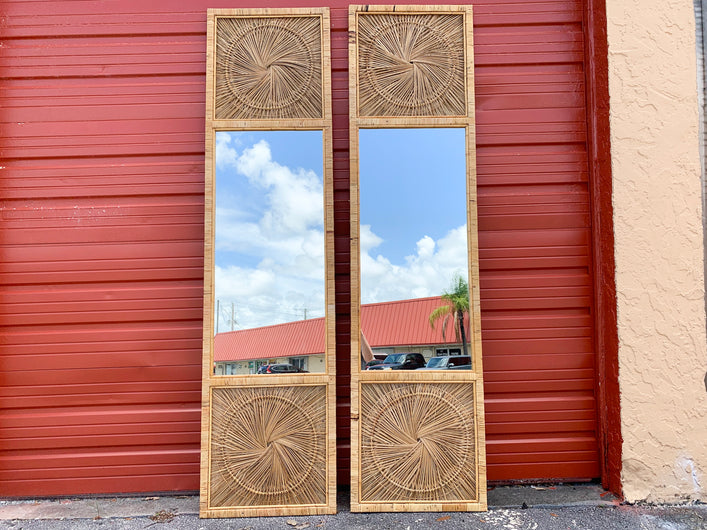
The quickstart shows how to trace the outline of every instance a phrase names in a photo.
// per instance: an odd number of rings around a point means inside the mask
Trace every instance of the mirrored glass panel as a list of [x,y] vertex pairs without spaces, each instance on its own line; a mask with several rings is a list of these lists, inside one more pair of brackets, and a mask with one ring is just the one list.
[[323,140],[321,131],[217,131],[215,146],[215,270],[214,345],[214,375],[224,375],[324,373],[326,369],[325,354],[325,259],[323,215]]
[[472,366],[470,346],[466,190],[467,181],[465,139],[465,128],[434,129],[360,129],[359,134],[361,311],[362,370],[469,370]]

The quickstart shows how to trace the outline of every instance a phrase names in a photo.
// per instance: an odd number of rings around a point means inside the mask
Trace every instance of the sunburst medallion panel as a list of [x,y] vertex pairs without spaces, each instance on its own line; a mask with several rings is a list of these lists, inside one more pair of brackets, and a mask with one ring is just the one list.
[[209,504],[211,508],[273,506],[314,505],[327,504],[326,461],[326,386],[276,386],[272,387],[212,387],[212,418]]
[[218,17],[216,29],[216,86],[215,119],[247,119],[323,118],[321,17],[312,16],[284,17]]
[[476,433],[474,417],[474,383],[363,383],[361,389],[361,501],[390,503],[419,501],[434,502],[460,501],[471,502],[478,500],[476,453]]
[[466,114],[464,34],[464,17],[460,14],[367,14],[359,13],[357,26],[358,46],[358,79],[359,115],[369,117],[442,116],[462,116]]

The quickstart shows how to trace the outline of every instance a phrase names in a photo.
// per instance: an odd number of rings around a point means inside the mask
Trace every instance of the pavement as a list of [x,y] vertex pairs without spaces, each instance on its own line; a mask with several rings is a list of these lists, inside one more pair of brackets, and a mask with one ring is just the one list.
[[0,530],[109,530],[167,529],[201,530],[223,529],[234,530],[332,530],[420,530],[424,529],[449,530],[501,529],[508,530],[580,529],[585,530],[680,530],[707,529],[707,504],[691,503],[668,505],[631,505],[623,503],[596,484],[557,484],[490,487],[488,494],[489,511],[474,513],[391,513],[359,514],[349,512],[348,491],[342,488],[339,493],[339,513],[335,515],[225,519],[198,519],[198,496],[190,495],[76,498],[23,500],[0,500]]

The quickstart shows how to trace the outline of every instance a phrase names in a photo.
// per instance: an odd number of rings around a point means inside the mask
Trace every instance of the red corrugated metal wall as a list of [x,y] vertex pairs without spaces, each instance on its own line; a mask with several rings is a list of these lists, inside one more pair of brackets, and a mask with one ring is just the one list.
[[[0,339],[0,496],[16,496],[198,489],[202,269],[205,33],[206,7],[260,7],[262,3],[111,0],[100,2],[6,0],[0,8],[3,25],[0,65],[0,185],[2,201]],[[596,420],[594,331],[584,81],[583,2],[562,0],[498,1],[475,3],[475,37],[480,240],[489,480],[593,478],[599,475]],[[328,1],[332,9],[336,257],[340,482],[348,481],[349,229],[347,2]],[[313,5],[289,0],[271,0],[269,7]]]
[[583,3],[575,0],[476,5],[475,14],[476,104],[482,318],[489,480],[548,478],[590,478],[599,476],[595,389],[595,357],[593,342],[591,235],[587,162],[583,21]]

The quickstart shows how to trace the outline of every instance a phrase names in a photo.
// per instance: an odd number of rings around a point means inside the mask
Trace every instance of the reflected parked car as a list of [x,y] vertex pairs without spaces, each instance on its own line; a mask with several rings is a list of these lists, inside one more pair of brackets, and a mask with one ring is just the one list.
[[276,364],[272,364],[264,365],[258,368],[257,374],[279,374],[302,373],[309,373],[308,371],[299,368],[291,364],[287,363],[280,363]]
[[471,370],[471,357],[467,355],[454,355],[452,356],[443,356],[433,357],[427,362],[426,366],[419,370]]
[[380,364],[369,367],[368,370],[386,370],[390,369],[395,370],[414,370],[425,366],[425,361],[422,354],[414,352],[398,353],[388,355],[383,364]]
[[370,367],[382,364],[384,363],[384,360],[376,359],[372,359],[365,364],[365,369],[370,369]]

